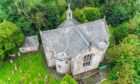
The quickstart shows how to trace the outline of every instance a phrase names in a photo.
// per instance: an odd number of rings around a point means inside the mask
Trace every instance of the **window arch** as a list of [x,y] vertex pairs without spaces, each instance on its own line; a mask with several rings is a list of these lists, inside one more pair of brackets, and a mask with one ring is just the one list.
[[83,67],[85,67],[90,66],[92,57],[92,54],[87,54],[89,55],[84,56],[83,61]]

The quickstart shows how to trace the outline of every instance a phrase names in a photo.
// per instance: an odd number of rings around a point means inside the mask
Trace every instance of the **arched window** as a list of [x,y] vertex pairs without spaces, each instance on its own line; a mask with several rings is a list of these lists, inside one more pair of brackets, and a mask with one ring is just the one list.
[[92,57],[92,54],[91,54],[84,56],[83,63],[83,67],[85,67],[90,66]]

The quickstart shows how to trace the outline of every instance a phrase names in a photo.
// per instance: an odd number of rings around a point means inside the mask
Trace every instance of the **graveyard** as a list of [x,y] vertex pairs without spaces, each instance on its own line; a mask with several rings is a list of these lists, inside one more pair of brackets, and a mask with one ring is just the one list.
[[140,0],[0,0],[0,84],[140,84]]
[[46,74],[47,76],[47,71],[44,64],[41,53],[39,50],[38,52],[36,52],[25,54],[21,54],[21,56],[12,60],[13,61],[9,60],[5,60],[7,61],[5,62],[3,67],[1,68],[0,75],[0,84],[10,84],[8,83],[17,84],[21,83],[25,84],[30,83],[36,84],[34,83],[39,83],[43,84],[45,79]]

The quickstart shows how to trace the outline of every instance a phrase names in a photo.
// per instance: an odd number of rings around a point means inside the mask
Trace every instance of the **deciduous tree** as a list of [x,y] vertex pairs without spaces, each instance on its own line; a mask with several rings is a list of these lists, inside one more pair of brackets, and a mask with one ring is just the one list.
[[5,22],[0,23],[0,58],[3,58],[9,54],[11,54],[15,53],[15,52],[18,48],[22,44],[24,40],[24,36],[19,27],[17,27],[14,23],[7,21],[3,21]]

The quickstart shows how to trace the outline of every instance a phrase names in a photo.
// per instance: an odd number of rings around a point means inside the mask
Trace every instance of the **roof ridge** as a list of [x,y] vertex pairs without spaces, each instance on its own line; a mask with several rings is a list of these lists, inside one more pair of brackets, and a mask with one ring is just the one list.
[[78,31],[78,33],[83,40],[84,40],[87,45],[89,45],[89,43],[85,37],[78,28],[80,28],[76,26],[77,28],[73,28],[77,33]]
[[67,50],[71,40],[72,34],[71,34],[68,42],[65,49],[65,54]]

